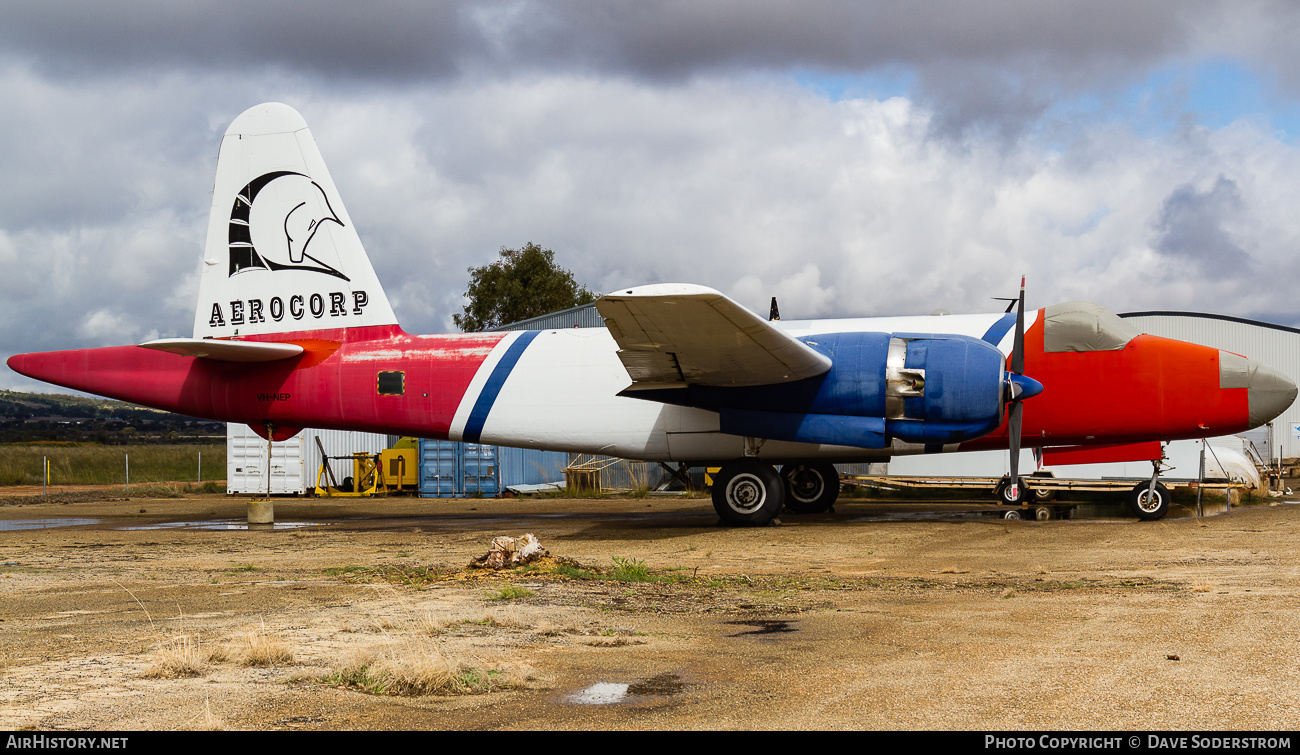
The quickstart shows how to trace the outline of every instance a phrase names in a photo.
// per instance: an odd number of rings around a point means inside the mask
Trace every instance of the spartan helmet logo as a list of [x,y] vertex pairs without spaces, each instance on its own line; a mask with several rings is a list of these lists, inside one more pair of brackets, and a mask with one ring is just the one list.
[[277,171],[264,174],[248,184],[237,194],[232,207],[229,224],[229,276],[253,269],[271,270],[297,270],[315,272],[350,280],[335,267],[338,261],[332,242],[319,232],[326,222],[344,225],[332,209],[323,189],[306,175],[288,171]]

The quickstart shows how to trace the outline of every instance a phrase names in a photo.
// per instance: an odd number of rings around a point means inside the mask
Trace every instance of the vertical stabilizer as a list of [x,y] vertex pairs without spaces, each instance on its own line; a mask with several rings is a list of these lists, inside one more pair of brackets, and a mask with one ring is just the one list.
[[263,103],[244,112],[228,127],[220,147],[193,337],[210,338],[396,324],[396,319],[304,119],[295,110],[281,103]]

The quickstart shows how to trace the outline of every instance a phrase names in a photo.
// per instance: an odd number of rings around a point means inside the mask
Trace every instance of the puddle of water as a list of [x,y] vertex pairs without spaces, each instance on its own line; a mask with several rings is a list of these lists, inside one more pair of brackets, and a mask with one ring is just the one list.
[[602,682],[593,685],[569,696],[569,701],[578,704],[611,704],[623,701],[627,695],[630,684]]
[[729,625],[756,627],[752,630],[740,632],[731,636],[755,635],[766,634],[787,633],[795,631],[794,627],[790,626],[791,622],[787,620],[750,620],[746,621],[739,621],[725,622]]
[[[223,520],[170,522],[145,525],[119,527],[118,530],[129,531],[170,529],[223,530],[249,530],[246,520],[232,519]],[[255,525],[254,529],[284,530],[308,527],[325,526],[329,523],[313,522],[275,522],[272,526]]]
[[100,521],[92,518],[45,518],[41,519],[17,520],[0,520],[0,531],[36,529],[70,526],[76,526],[96,524]]
[[686,685],[677,674],[666,673],[638,681],[630,684],[603,682],[592,685],[576,693],[569,695],[567,699],[571,704],[614,704],[631,701],[628,698],[675,695],[683,690]]

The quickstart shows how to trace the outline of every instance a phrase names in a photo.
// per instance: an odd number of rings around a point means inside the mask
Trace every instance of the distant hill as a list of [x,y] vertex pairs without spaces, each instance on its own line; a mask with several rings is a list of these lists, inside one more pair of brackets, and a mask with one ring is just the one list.
[[161,411],[119,401],[59,394],[27,393],[0,389],[0,443],[54,441],[94,442],[112,444],[211,442],[218,436],[225,437],[225,424]]

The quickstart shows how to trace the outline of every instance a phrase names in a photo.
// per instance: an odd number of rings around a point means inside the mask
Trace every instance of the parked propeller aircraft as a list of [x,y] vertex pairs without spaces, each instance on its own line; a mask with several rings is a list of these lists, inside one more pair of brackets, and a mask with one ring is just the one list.
[[[197,417],[248,424],[279,441],[306,427],[364,431],[722,467],[713,484],[713,506],[727,524],[767,524],[782,510],[825,511],[840,488],[832,462],[882,461],[893,455],[996,449],[1027,447],[1107,447],[1120,456],[1132,444],[1230,434],[1261,425],[1288,408],[1298,392],[1293,382],[1267,366],[1217,349],[1141,334],[1101,306],[1077,301],[1024,313],[1023,279],[1017,314],[766,321],[716,290],[689,284],[648,285],[611,292],[596,303],[606,327],[418,336],[402,332],[304,120],[289,106],[270,102],[236,117],[221,143],[193,335],[127,346],[14,355],[7,364],[18,373],[62,386]],[[1164,515],[1168,494],[1153,483],[1137,512],[1149,519]],[[1015,503],[1024,494],[1015,468],[1004,497]]]

